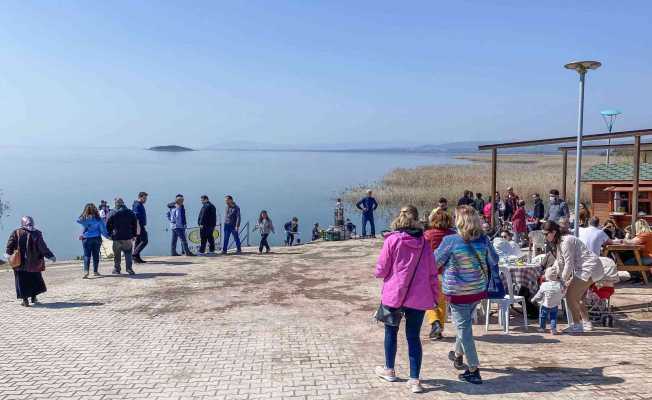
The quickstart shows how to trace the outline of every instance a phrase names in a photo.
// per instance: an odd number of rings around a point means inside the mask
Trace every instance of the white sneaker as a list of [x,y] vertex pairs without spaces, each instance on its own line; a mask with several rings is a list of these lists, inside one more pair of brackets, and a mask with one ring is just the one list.
[[562,331],[562,333],[570,334],[574,334],[583,333],[584,329],[582,324],[572,324]]
[[424,390],[419,380],[417,379],[410,379],[407,381],[407,385],[412,393],[422,393]]
[[583,326],[583,330],[587,332],[593,331],[593,325],[591,321],[583,321],[582,326]]
[[379,366],[375,368],[375,374],[380,378],[386,381],[391,382],[395,382],[398,380],[395,374],[395,371],[391,369],[387,369],[387,368]]

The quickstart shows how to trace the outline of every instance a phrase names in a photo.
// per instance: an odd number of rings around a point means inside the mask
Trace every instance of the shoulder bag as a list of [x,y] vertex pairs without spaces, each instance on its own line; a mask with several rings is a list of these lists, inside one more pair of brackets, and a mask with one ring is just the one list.
[[20,267],[22,263],[22,261],[20,249],[20,235],[18,229],[16,232],[16,248],[14,252],[9,256],[8,261],[11,267],[15,269]]
[[422,238],[423,242],[421,246],[418,258],[407,289],[403,298],[398,308],[389,307],[381,303],[373,317],[379,322],[382,322],[386,325],[395,327],[399,326],[404,313],[403,304],[404,303],[412,285],[422,255],[426,240]]
[[[500,272],[497,264],[493,262],[490,262],[489,257],[486,257],[486,261],[487,267],[485,272],[481,258],[476,249],[469,243],[469,245],[476,257],[487,280],[486,289],[488,299],[503,299],[506,293],[502,280],[500,277]],[[485,245],[490,246],[489,240],[485,238]]]

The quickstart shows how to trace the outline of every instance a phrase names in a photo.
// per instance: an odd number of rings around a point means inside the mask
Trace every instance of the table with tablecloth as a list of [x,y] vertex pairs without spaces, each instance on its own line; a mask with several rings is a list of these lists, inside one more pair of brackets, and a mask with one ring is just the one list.
[[502,276],[501,276],[507,292],[507,281],[504,275],[508,270],[511,275],[514,286],[514,293],[520,293],[522,288],[527,288],[532,296],[538,291],[539,286],[538,282],[543,273],[543,268],[538,264],[526,264],[522,265],[501,265]]

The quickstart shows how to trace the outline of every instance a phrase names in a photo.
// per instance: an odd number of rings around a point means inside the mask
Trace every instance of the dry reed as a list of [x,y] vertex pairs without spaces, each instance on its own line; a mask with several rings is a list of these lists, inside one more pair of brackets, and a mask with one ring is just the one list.
[[[490,157],[481,155],[459,156],[470,163],[459,165],[438,165],[426,166],[410,169],[395,169],[382,178],[380,182],[370,186],[384,211],[393,212],[402,205],[413,204],[422,212],[427,212],[435,207],[440,197],[446,197],[451,205],[455,205],[465,190],[482,193],[485,200],[491,195],[491,170]],[[545,199],[551,188],[561,190],[562,180],[562,158],[557,155],[544,155],[529,154],[525,155],[505,155],[498,158],[497,190],[503,195],[510,185],[530,205],[532,194],[538,193]],[[575,157],[568,157],[567,197],[572,207],[575,189]],[[349,202],[354,202],[364,195],[367,187],[357,187],[346,190],[342,197]],[[588,155],[583,158],[583,172],[594,165],[603,162],[604,156]],[[581,196],[582,201],[589,201],[588,185],[583,185]]]

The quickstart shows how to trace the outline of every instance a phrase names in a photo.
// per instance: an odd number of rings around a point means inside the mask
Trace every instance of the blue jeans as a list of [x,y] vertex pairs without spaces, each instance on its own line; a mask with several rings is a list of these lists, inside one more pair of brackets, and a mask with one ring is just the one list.
[[93,262],[93,271],[97,273],[98,271],[100,255],[101,239],[100,237],[94,237],[90,238],[87,238],[82,241],[84,253],[83,264],[83,270],[86,274],[89,272],[91,257]]
[[478,304],[478,302],[470,304],[450,304],[452,318],[457,332],[455,346],[455,351],[456,355],[466,355],[467,363],[470,368],[475,368],[479,366],[479,362],[472,332],[473,316],[474,311]]
[[540,306],[539,321],[541,329],[546,329],[547,321],[549,316],[550,321],[551,329],[556,331],[557,325],[557,321],[558,307],[554,307],[550,308],[544,306]]
[[182,246],[182,253],[185,253],[186,255],[190,254],[190,250],[188,246],[185,229],[183,228],[172,228],[171,249],[171,254],[173,255],[177,254],[177,243],[180,239]]
[[[408,349],[410,366],[410,377],[413,379],[419,379],[420,371],[422,360],[422,348],[419,335],[424,317],[426,311],[405,308],[405,328],[408,345]],[[385,368],[394,369],[397,349],[397,338],[399,327],[385,325],[385,339],[384,343],[385,351]]]
[[230,225],[226,224],[224,226],[224,231],[223,248],[221,252],[226,253],[228,249],[229,240],[231,235],[233,235],[238,252],[242,251],[241,250],[241,244],[238,231],[234,225]]
[[362,236],[366,236],[366,228],[367,222],[369,222],[371,230],[371,236],[375,236],[375,225],[374,218],[373,214],[367,214],[363,213],[362,216]]

